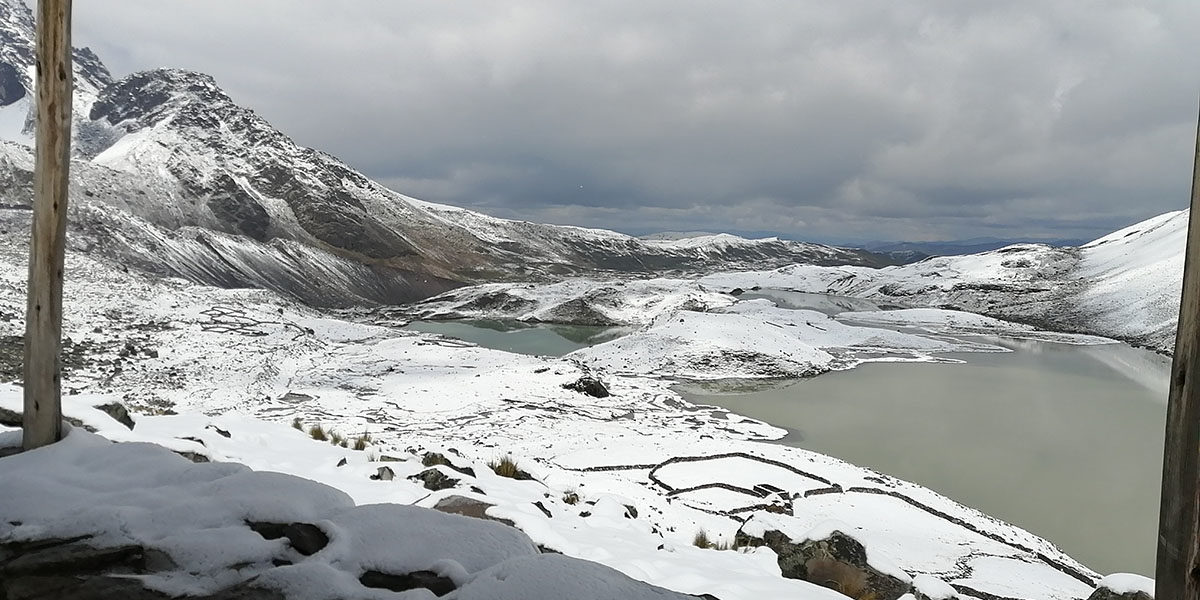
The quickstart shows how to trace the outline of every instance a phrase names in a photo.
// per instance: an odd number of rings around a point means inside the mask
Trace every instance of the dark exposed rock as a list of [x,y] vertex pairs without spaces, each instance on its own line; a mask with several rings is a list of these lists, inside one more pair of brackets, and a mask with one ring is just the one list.
[[454,495],[440,499],[432,508],[441,512],[500,522],[510,526],[514,526],[513,522],[508,520],[490,516],[486,514],[487,509],[495,505],[489,503],[463,496]]
[[739,287],[738,288],[734,288],[727,293],[734,296],[739,296],[745,293],[745,290]]
[[446,466],[458,472],[471,477],[475,477],[475,473],[472,467],[463,467],[457,466],[449,461],[443,454],[434,452],[426,452],[422,458],[422,465],[428,467],[440,465]]
[[49,575],[67,572],[78,574],[97,572],[118,567],[131,568],[142,560],[142,547],[130,545],[106,548],[95,548],[81,541],[62,545],[57,545],[37,550],[22,552],[6,562],[0,570],[5,578],[27,575]]
[[370,479],[375,480],[390,481],[394,479],[395,475],[394,471],[390,467],[384,466],[378,468],[376,474],[370,476]]
[[1107,587],[1100,586],[1086,600],[1153,600],[1154,597],[1144,592],[1129,592],[1119,593]]
[[5,600],[110,600],[116,598],[124,600],[169,600],[173,597],[144,587],[140,581],[127,577],[60,575],[25,576],[10,578],[0,581],[0,592],[4,592]]
[[243,582],[198,600],[286,600],[286,596],[280,591],[272,590],[257,586],[253,580]]
[[234,233],[240,233],[259,241],[266,241],[271,222],[268,212],[251,196],[226,174],[222,173],[211,182],[209,190],[199,190],[201,196],[207,195],[206,205],[219,222],[231,225]]
[[348,464],[347,458],[343,458],[339,460],[339,462],[335,465],[338,467],[344,466]]
[[573,390],[597,398],[604,398],[611,395],[606,385],[600,379],[589,376],[582,376],[577,380],[563,385],[562,388]]
[[23,414],[3,408],[0,408],[0,425],[11,427],[22,427],[23,419]]
[[290,523],[283,528],[282,533],[289,541],[294,549],[306,556],[314,554],[324,548],[330,540],[323,530],[314,525],[305,523]]
[[360,578],[360,583],[366,587],[386,589],[396,592],[401,592],[421,588],[427,589],[437,596],[444,596],[457,588],[451,579],[429,571],[415,571],[407,574],[399,575],[390,574],[372,570],[364,573]]
[[103,412],[130,429],[134,429],[135,423],[130,416],[126,407],[119,403],[114,402],[93,407]]
[[177,451],[174,452],[194,463],[206,463],[211,462],[210,458],[206,455],[191,451]]
[[10,64],[4,62],[0,62],[0,106],[8,106],[18,101],[26,95],[26,90],[15,67]]
[[431,491],[438,491],[455,487],[460,480],[449,477],[439,469],[434,468],[430,468],[418,474],[410,476],[409,479],[420,481],[423,483],[423,487]]
[[231,438],[231,433],[216,426],[209,424],[211,425],[206,425],[205,429],[210,429],[214,431],[219,435],[226,438]]
[[246,521],[248,527],[266,539],[277,539],[286,537],[293,548],[305,556],[309,556],[318,552],[328,544],[329,539],[325,532],[315,525],[300,522],[286,523],[258,522]]
[[767,546],[776,552],[778,564],[784,577],[806,581],[832,589],[852,598],[863,600],[896,600],[911,590],[911,584],[874,568],[868,564],[866,549],[859,541],[839,531],[835,531],[825,539],[795,542],[780,531],[766,531],[762,538],[752,537],[739,530],[735,537],[735,544],[740,547],[751,546]]
[[251,530],[259,534],[266,540],[276,539],[284,537],[284,528],[289,524],[283,523],[262,522],[248,521],[245,523]]

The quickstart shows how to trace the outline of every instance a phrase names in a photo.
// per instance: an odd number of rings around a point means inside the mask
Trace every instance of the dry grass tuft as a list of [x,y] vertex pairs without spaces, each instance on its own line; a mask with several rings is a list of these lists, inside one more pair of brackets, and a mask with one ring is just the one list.
[[370,444],[372,440],[369,434],[364,433],[355,439],[354,446],[354,450],[358,451],[362,451],[366,449]]
[[317,424],[310,427],[308,431],[311,438],[318,441],[328,441],[328,436],[325,430],[318,424]]
[[510,456],[507,455],[496,461],[489,462],[488,465],[498,476],[516,479],[520,470],[517,464]]

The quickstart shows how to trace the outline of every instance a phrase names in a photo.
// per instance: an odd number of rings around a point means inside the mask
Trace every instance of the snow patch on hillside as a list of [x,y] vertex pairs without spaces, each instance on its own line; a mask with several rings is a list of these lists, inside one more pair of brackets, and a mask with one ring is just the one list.
[[1189,212],[1181,211],[1161,215],[1113,233],[1077,248],[1057,248],[1034,244],[1021,244],[973,255],[933,258],[909,265],[879,269],[794,265],[771,270],[712,274],[699,279],[703,286],[720,290],[768,288],[869,298],[912,307],[953,308],[1013,321],[1032,322],[1042,327],[1121,339],[1167,353],[1172,349],[1178,312]]

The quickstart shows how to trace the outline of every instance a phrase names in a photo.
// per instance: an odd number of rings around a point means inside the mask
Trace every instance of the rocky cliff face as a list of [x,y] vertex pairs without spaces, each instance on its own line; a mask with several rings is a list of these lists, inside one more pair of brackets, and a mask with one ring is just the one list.
[[[216,285],[265,287],[320,304],[397,303],[425,297],[464,283],[498,279],[541,279],[569,274],[673,273],[742,268],[765,268],[800,262],[818,264],[876,264],[877,258],[864,252],[779,240],[745,240],[726,235],[719,243],[648,242],[613,232],[504,220],[461,209],[418,201],[383,187],[332,156],[298,145],[253,111],[234,102],[209,75],[174,69],[147,70],[114,82],[99,58],[87,48],[76,50],[75,150],[76,226],[89,237],[84,246],[136,266]],[[28,112],[32,87],[33,19],[21,0],[0,0],[0,131],[7,139],[28,143],[30,121],[3,128],[18,111]],[[30,162],[20,148],[8,147],[0,154],[0,181],[12,182],[4,194],[17,205],[27,204]]]

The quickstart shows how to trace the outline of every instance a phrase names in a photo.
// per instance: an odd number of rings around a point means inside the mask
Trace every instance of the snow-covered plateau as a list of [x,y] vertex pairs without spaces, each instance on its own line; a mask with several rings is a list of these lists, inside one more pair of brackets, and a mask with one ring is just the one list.
[[914,264],[877,269],[854,267],[827,267],[799,264],[772,270],[713,274],[699,279],[703,288],[717,290],[769,288],[874,299],[903,306],[953,308],[1057,330],[1112,337],[1165,353],[1172,352],[1178,315],[1189,210],[1163,214],[1102,237],[1077,248],[1022,244],[973,255],[930,258]]
[[[0,460],[0,521],[0,557],[7,580],[29,585],[56,556],[91,556],[98,547],[120,556],[113,573],[134,576],[144,593],[221,597],[248,588],[289,598],[430,597],[434,590],[458,598],[668,598],[677,593],[731,598],[843,598],[812,580],[856,597],[980,598],[1079,599],[1092,595],[1101,577],[1044,540],[913,484],[801,449],[766,443],[784,432],[716,407],[688,404],[661,375],[791,376],[875,360],[932,360],[943,351],[1002,351],[942,334],[993,327],[1031,335],[1032,329],[951,311],[917,311],[908,316],[912,333],[871,326],[869,311],[844,322],[815,311],[783,311],[767,301],[705,291],[686,280],[595,282],[525,290],[566,299],[610,285],[635,290],[607,316],[639,327],[635,334],[561,358],[518,355],[372,323],[370,313],[335,318],[268,291],[219,289],[127,270],[76,252],[68,260],[64,394],[67,413],[78,425],[63,443]],[[0,377],[19,380],[25,269],[19,243],[10,238],[0,253]],[[11,428],[22,405],[18,384],[0,387],[0,414]],[[736,349],[753,348],[787,367],[778,372],[754,372],[763,362],[734,357]],[[95,408],[118,403],[133,409],[132,430]],[[362,437],[362,451],[314,440],[307,430],[315,426],[352,444]],[[516,478],[500,476],[489,466],[514,461]],[[608,395],[575,384],[588,377],[602,380]],[[452,511],[506,524],[444,514]],[[1107,342],[1079,336],[1077,343]]]

